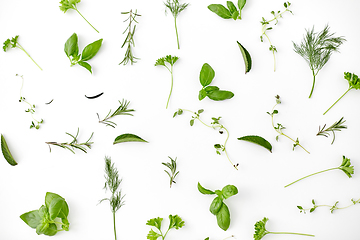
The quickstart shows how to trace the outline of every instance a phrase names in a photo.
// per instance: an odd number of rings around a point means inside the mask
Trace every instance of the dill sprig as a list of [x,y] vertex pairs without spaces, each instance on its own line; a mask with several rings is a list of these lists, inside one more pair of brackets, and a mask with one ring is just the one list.
[[[127,50],[126,50],[124,59],[118,64],[120,65],[121,64],[125,65],[129,63],[130,60],[131,64],[136,63],[136,61],[135,60],[140,58],[138,58],[134,57],[132,51],[132,47],[135,47],[135,44],[134,39],[133,39],[136,27],[135,23],[138,23],[135,18],[142,15],[137,14],[137,10],[136,9],[134,13],[131,9],[129,12],[123,12],[120,14],[129,14],[128,18],[125,20],[124,21],[124,22],[129,21],[129,25],[128,26],[123,33],[128,32],[124,42],[122,46],[121,45],[122,49],[127,43]],[[135,25],[132,27],[133,23]]]
[[321,130],[319,125],[319,132],[315,135],[318,136],[323,136],[327,137],[330,136],[330,132],[332,132],[333,136],[333,140],[331,144],[335,141],[335,131],[341,131],[342,129],[346,129],[347,127],[347,126],[343,124],[347,121],[342,119],[345,117],[342,117],[341,119],[333,124],[329,127],[325,129],[326,125],[325,123]]
[[70,142],[61,143],[53,142],[46,142],[48,145],[51,153],[51,145],[56,146],[58,146],[62,148],[67,149],[74,153],[75,155],[75,149],[78,149],[86,153],[87,153],[87,151],[86,147],[90,149],[91,149],[91,144],[93,144],[93,142],[90,142],[91,139],[93,135],[93,132],[90,137],[87,141],[83,143],[79,143],[77,138],[79,133],[79,129],[78,127],[77,133],[74,137],[72,134],[66,132],[66,134],[72,137],[74,139]]
[[111,161],[111,158],[106,156],[105,159],[105,174],[104,176],[106,180],[104,187],[105,190],[109,190],[111,193],[111,197],[102,199],[99,203],[100,203],[106,200],[110,202],[110,208],[113,214],[113,218],[114,232],[115,240],[117,239],[116,233],[116,229],[115,214],[124,204],[123,198],[125,197],[122,194],[121,189],[119,189],[122,179],[119,178],[118,170],[117,169]]
[[166,170],[164,170],[168,175],[170,179],[170,189],[172,185],[172,183],[177,183],[174,180],[177,175],[178,175],[179,171],[176,171],[177,166],[176,159],[176,157],[174,161],[171,157],[169,157],[171,161],[167,163],[162,163],[163,165],[169,168],[171,173],[170,173]]
[[102,123],[106,125],[106,126],[110,126],[114,128],[118,125],[115,122],[109,121],[109,119],[118,115],[128,115],[133,116],[130,112],[136,111],[133,109],[128,109],[128,107],[129,103],[131,102],[123,99],[121,103],[119,100],[120,105],[112,114],[111,112],[111,108],[109,112],[103,120],[100,120],[99,115],[98,113],[97,115],[99,119],[99,123]]
[[313,83],[309,98],[311,98],[314,89],[315,83],[315,78],[318,73],[324,66],[328,61],[330,57],[333,52],[338,52],[339,47],[346,39],[343,37],[333,37],[334,33],[329,33],[329,27],[327,24],[322,31],[318,33],[314,32],[314,26],[311,30],[307,29],[306,34],[303,39],[299,46],[293,42],[294,50],[297,53],[306,60],[312,72],[313,76]]
[[165,11],[166,14],[168,9],[172,14],[174,18],[175,28],[177,40],[178,49],[180,49],[178,34],[177,25],[177,21],[176,23],[177,18],[180,13],[181,12],[186,9],[186,8],[189,4],[188,3],[180,4],[178,0],[167,0],[167,2],[164,2],[165,5],[167,9]]

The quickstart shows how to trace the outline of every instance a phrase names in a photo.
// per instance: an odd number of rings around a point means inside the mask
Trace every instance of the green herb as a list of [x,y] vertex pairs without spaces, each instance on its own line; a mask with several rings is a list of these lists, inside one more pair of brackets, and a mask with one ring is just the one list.
[[91,59],[96,55],[100,48],[102,44],[103,39],[100,39],[86,46],[83,50],[81,54],[79,54],[78,39],[77,35],[75,32],[66,42],[64,48],[64,50],[71,63],[70,67],[77,64],[85,68],[92,73],[92,68],[90,64],[86,62]]
[[286,187],[287,187],[299,181],[311,176],[328,171],[333,170],[341,170],[350,178],[351,178],[353,173],[354,173],[354,167],[352,166],[351,165],[350,159],[349,159],[344,156],[343,155],[343,159],[341,165],[338,167],[336,167],[324,170],[308,175],[297,180],[285,186]]
[[271,11],[271,14],[275,17],[270,20],[266,20],[263,16],[262,19],[261,23],[262,25],[262,34],[260,37],[262,43],[264,35],[267,39],[270,45],[269,50],[272,52],[274,61],[274,73],[276,69],[276,65],[275,52],[277,52],[277,50],[275,46],[272,43],[267,33],[265,33],[269,30],[271,30],[274,28],[268,26],[271,22],[275,21],[274,25],[273,26],[277,25],[279,19],[283,17],[282,15],[286,12],[289,12],[293,14],[291,10],[289,10],[289,8],[291,4],[290,2],[284,2],[284,5],[285,9],[283,12],[279,11],[275,12],[276,11]]
[[279,136],[284,136],[288,138],[289,139],[294,142],[293,147],[293,151],[297,145],[298,146],[299,146],[308,153],[310,154],[310,152],[309,152],[299,143],[299,139],[298,138],[295,140],[290,137],[287,135],[283,133],[283,129],[285,129],[285,128],[282,124],[278,123],[275,127],[274,120],[274,115],[278,114],[279,113],[278,110],[275,109],[276,106],[281,103],[279,95],[277,95],[276,97],[275,95],[276,101],[276,103],[273,108],[271,114],[270,112],[266,112],[271,116],[272,124],[272,125],[275,130],[275,131],[280,135],[276,136],[276,141],[278,141]]
[[237,41],[237,43],[239,47],[243,57],[245,65],[245,74],[251,70],[252,64],[252,60],[250,55],[248,51]]
[[323,115],[324,115],[339,101],[342,97],[346,95],[346,93],[350,91],[352,89],[356,89],[356,90],[360,89],[360,80],[357,75],[353,73],[345,72],[344,74],[344,78],[348,81],[349,85],[349,87],[347,91],[330,107],[327,111],[325,111]]
[[180,4],[178,0],[168,0],[165,2],[164,3],[167,8],[165,12],[166,14],[168,9],[172,14],[174,18],[175,28],[177,40],[177,44],[179,50],[180,49],[178,33],[177,26],[177,21],[176,23],[177,18],[180,13],[181,12],[186,9],[186,8],[189,4],[188,3]]
[[[171,76],[171,85],[170,92],[167,103],[166,108],[168,108],[169,101],[172,93],[173,85],[173,66],[179,58],[175,56],[168,55],[165,57],[163,57],[156,60],[155,66],[162,66],[166,67],[166,69],[170,72]],[[170,68],[165,64],[168,63],[170,64]]]
[[321,207],[326,207],[330,208],[330,212],[333,213],[334,210],[343,209],[345,209],[352,206],[357,204],[360,203],[360,199],[357,200],[351,199],[352,204],[349,205],[344,207],[339,207],[336,205],[340,202],[338,201],[334,203],[336,204],[332,205],[319,205],[315,204],[314,198],[312,201],[313,207],[309,208],[304,208],[301,206],[297,206],[297,207],[300,211],[300,213],[306,213],[306,211],[309,211],[310,213],[314,212],[316,208]]
[[111,193],[111,197],[102,199],[99,203],[103,202],[104,201],[109,201],[111,211],[113,215],[113,224],[115,240],[117,239],[116,232],[116,224],[115,213],[124,205],[124,201],[123,200],[124,196],[122,194],[121,189],[119,189],[122,179],[119,179],[119,175],[117,169],[111,161],[111,157],[105,157],[105,177],[106,181],[104,187],[105,190],[109,190]]
[[233,185],[226,185],[222,190],[218,190],[212,191],[203,187],[202,187],[200,183],[198,183],[198,189],[200,193],[208,195],[217,195],[210,205],[210,212],[216,216],[218,226],[225,231],[229,228],[230,224],[230,212],[227,206],[223,201],[228,198],[238,193],[238,189]]
[[134,116],[130,113],[136,111],[133,109],[128,109],[128,107],[129,103],[131,102],[123,99],[121,103],[119,100],[120,106],[112,113],[111,114],[111,109],[109,112],[103,120],[100,120],[98,113],[97,115],[99,119],[99,123],[105,124],[106,126],[110,126],[114,128],[118,125],[115,122],[109,121],[109,119],[119,115],[127,115]]
[[330,136],[330,132],[332,132],[333,136],[333,140],[331,144],[333,144],[335,140],[335,131],[341,131],[342,129],[346,129],[347,127],[347,126],[343,124],[347,121],[342,119],[345,117],[342,117],[341,119],[333,124],[329,127],[325,129],[326,125],[326,123],[320,130],[320,125],[319,128],[319,132],[315,135],[318,136],[323,136],[327,137]]
[[215,86],[208,86],[212,81],[215,76],[215,72],[209,64],[205,63],[202,67],[199,78],[200,82],[203,87],[199,92],[199,96],[198,97],[200,101],[206,97],[206,96],[213,100],[218,101],[226,100],[227,99],[231,99],[234,95],[233,93],[229,91],[219,90],[219,88]]
[[161,225],[163,218],[161,218],[159,217],[148,220],[146,224],[147,225],[155,227],[157,231],[154,231],[152,228],[149,232],[147,236],[147,239],[152,240],[156,240],[160,237],[164,240],[166,236],[170,229],[175,229],[177,230],[183,227],[185,223],[178,215],[169,215],[169,219],[170,221],[169,226],[164,235],[162,231],[161,230]]
[[[232,235],[223,239],[224,240],[231,238],[234,238],[236,236]],[[209,240],[209,237],[208,237],[203,240]]]
[[32,58],[26,51],[18,42],[18,39],[19,35],[17,35],[10,40],[10,39],[7,39],[3,44],[3,49],[5,53],[9,48],[17,48],[23,51],[37,66],[42,70],[42,69]]
[[234,20],[241,19],[241,12],[246,3],[246,0],[238,0],[238,8],[240,9],[237,9],[234,3],[230,1],[227,1],[227,8],[224,6],[220,4],[212,4],[208,6],[208,9],[216,14],[220,17],[226,19],[230,19],[232,18]]
[[259,145],[267,149],[271,152],[272,152],[272,145],[265,139],[259,136],[251,135],[247,136],[245,136],[238,138],[238,140],[242,140],[254,143],[255,144]]
[[255,227],[255,234],[252,236],[254,236],[254,240],[258,240],[262,239],[265,235],[270,234],[290,234],[297,235],[310,236],[315,237],[314,235],[310,234],[299,233],[287,232],[272,232],[268,231],[265,227],[266,224],[269,219],[265,217],[264,216],[263,220],[256,222]]
[[122,14],[129,14],[128,18],[123,22],[129,21],[129,25],[128,26],[123,33],[128,32],[124,42],[122,46],[121,45],[122,49],[127,43],[127,48],[124,59],[118,64],[120,65],[121,64],[125,65],[129,63],[130,60],[132,66],[133,63],[136,63],[136,60],[140,58],[138,58],[134,57],[132,51],[132,47],[135,47],[135,43],[133,37],[134,37],[136,25],[134,24],[133,28],[132,29],[132,24],[134,23],[138,23],[135,18],[142,15],[137,14],[137,10],[136,9],[133,13],[131,9],[129,12],[122,12]]
[[229,131],[219,122],[221,117],[216,118],[212,118],[213,121],[209,125],[205,123],[200,119],[200,114],[205,110],[201,109],[196,112],[184,109],[178,109],[178,111],[174,113],[173,117],[177,116],[178,115],[182,115],[184,111],[185,111],[189,112],[193,114],[192,118],[190,121],[190,126],[194,125],[195,120],[197,120],[204,125],[215,130],[218,130],[220,134],[223,134],[223,130],[225,130],[227,134],[227,136],[223,145],[219,144],[215,144],[214,147],[216,149],[216,153],[221,156],[221,152],[224,152],[230,163],[236,170],[238,170],[237,166],[240,164],[233,164],[228,155],[226,147],[227,142],[229,138]]
[[17,163],[14,159],[9,149],[6,141],[2,133],[1,135],[1,149],[4,157],[10,165],[14,166],[18,164]]
[[128,142],[146,142],[147,144],[147,141],[141,138],[136,135],[127,133],[128,134],[124,134],[120,135],[117,137],[116,138],[113,143],[114,144]]
[[310,30],[306,29],[306,34],[300,45],[293,43],[294,51],[304,58],[308,64],[312,72],[313,77],[313,81],[312,88],[310,93],[309,98],[311,98],[314,88],[315,84],[315,78],[318,73],[324,66],[328,61],[330,57],[333,52],[337,52],[340,45],[346,40],[342,37],[333,37],[334,33],[329,33],[329,27],[327,24],[322,31],[318,33],[314,32],[314,27]]
[[[29,108],[26,110],[24,111],[30,113],[33,120],[33,121],[31,122],[30,129],[34,128],[35,129],[39,129],[41,124],[45,121],[42,120],[44,119],[38,120],[33,117],[33,115],[35,112],[35,105],[28,102],[22,95],[22,90],[24,82],[24,79],[22,75],[21,76],[22,82],[20,90],[20,97],[19,102],[23,102],[29,105]],[[19,76],[17,73],[16,76]]]
[[161,163],[165,166],[168,167],[171,173],[170,173],[166,170],[164,170],[168,175],[170,179],[170,189],[172,185],[172,183],[177,183],[174,180],[177,175],[178,175],[179,171],[176,171],[177,164],[176,161],[176,157],[174,161],[171,157],[169,157],[171,161],[167,163]]
[[90,142],[91,139],[93,135],[93,132],[90,137],[87,141],[83,143],[79,143],[77,138],[79,133],[79,127],[75,136],[66,132],[66,134],[72,137],[73,139],[70,143],[66,142],[64,143],[50,142],[46,142],[48,145],[51,153],[51,145],[56,146],[58,146],[62,148],[67,149],[74,153],[75,155],[75,149],[78,149],[86,153],[87,153],[86,147],[90,149],[91,149],[91,144],[93,144],[93,142]]
[[61,0],[60,5],[61,3],[60,10],[63,11],[65,14],[67,10],[72,9],[76,11],[96,32],[100,32],[92,26],[78,10],[76,6],[77,3],[80,3],[81,0]]
[[[50,236],[56,235],[55,234],[60,231],[69,231],[69,222],[67,218],[69,213],[69,208],[67,203],[64,198],[57,194],[49,192],[47,192],[45,198],[45,205],[42,205],[39,210],[35,210],[22,214],[20,217],[26,224],[32,228],[36,229],[36,233],[39,235],[42,234]],[[60,229],[57,227],[60,226]]]

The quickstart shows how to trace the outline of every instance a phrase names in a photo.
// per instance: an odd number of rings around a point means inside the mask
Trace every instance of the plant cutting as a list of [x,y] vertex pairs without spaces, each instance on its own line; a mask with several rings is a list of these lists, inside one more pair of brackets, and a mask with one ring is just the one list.
[[168,233],[170,229],[175,229],[177,230],[181,228],[185,225],[185,222],[177,215],[169,215],[169,219],[170,221],[169,226],[166,232],[164,234],[161,230],[161,225],[163,218],[158,217],[156,218],[151,219],[147,221],[146,225],[150,226],[155,227],[155,232],[152,228],[149,232],[147,236],[147,239],[152,240],[157,240],[160,236],[162,240],[164,240]]
[[133,109],[128,109],[128,106],[130,103],[131,102],[123,99],[121,103],[119,100],[120,105],[115,111],[111,112],[111,108],[109,112],[103,120],[100,120],[99,114],[97,114],[99,121],[99,123],[106,124],[104,125],[109,126],[114,128],[118,125],[114,122],[109,120],[109,119],[119,115],[125,115],[134,116],[130,113],[136,111]]
[[221,4],[212,4],[208,6],[208,9],[216,14],[220,17],[224,19],[231,19],[235,20],[240,19],[241,21],[241,13],[246,3],[246,0],[238,0],[238,9],[233,2],[229,1],[227,1],[227,7],[226,7]]
[[163,163],[165,162],[161,163],[168,168],[169,168],[170,172],[166,171],[168,170],[163,170],[166,172],[170,179],[170,188],[171,188],[173,183],[176,183],[174,179],[178,175],[179,171],[177,171],[177,166],[176,159],[177,161],[176,157],[175,160],[170,157],[169,158],[171,161],[167,163]]
[[360,203],[360,198],[357,200],[351,199],[352,204],[343,207],[339,207],[338,205],[339,201],[336,201],[334,205],[318,205],[316,204],[314,198],[312,201],[313,207],[309,208],[304,208],[301,206],[297,206],[297,207],[300,211],[300,213],[304,213],[305,214],[308,210],[311,213],[315,211],[318,207],[328,207],[331,213],[333,213],[333,211],[341,209],[345,209],[357,204]]
[[332,133],[333,135],[333,139],[331,143],[332,144],[334,143],[335,139],[335,131],[341,131],[342,129],[346,129],[347,127],[347,126],[343,124],[347,121],[342,119],[344,118],[342,117],[341,119],[333,124],[329,127],[325,129],[326,125],[325,123],[321,130],[319,125],[319,132],[315,135],[318,136],[323,136],[327,137],[331,135],[329,134]]

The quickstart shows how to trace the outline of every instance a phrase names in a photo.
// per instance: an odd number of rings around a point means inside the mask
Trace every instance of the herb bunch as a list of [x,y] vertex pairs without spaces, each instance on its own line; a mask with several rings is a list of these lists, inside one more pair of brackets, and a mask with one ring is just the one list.
[[328,25],[326,25],[323,30],[318,33],[314,32],[314,26],[311,30],[307,29],[304,37],[302,41],[299,45],[293,42],[294,51],[306,60],[312,72],[313,78],[313,82],[309,98],[312,96],[315,84],[315,79],[318,73],[324,66],[328,61],[333,52],[338,52],[339,46],[343,44],[344,41],[346,41],[344,37],[333,37],[334,33],[330,33],[329,30],[330,30]]
[[171,188],[173,183],[176,183],[174,179],[178,175],[179,171],[177,171],[177,166],[176,159],[177,161],[176,157],[175,160],[173,159],[169,156],[169,159],[172,161],[165,163],[163,162],[162,164],[167,167],[168,167],[171,173],[170,174],[167,170],[163,170],[166,172],[170,179],[170,188]]
[[114,128],[118,125],[114,122],[109,120],[109,119],[119,115],[127,115],[134,116],[130,113],[136,111],[133,109],[128,109],[128,106],[130,103],[131,102],[123,99],[121,103],[119,100],[120,106],[113,112],[111,112],[111,108],[109,112],[103,120],[100,120],[99,115],[100,114],[97,114],[99,121],[99,123],[106,124],[104,125],[109,126]]
[[152,240],[157,240],[160,236],[162,240],[164,240],[168,233],[170,229],[175,229],[177,230],[181,228],[185,225],[185,222],[177,215],[169,215],[169,219],[170,221],[169,226],[166,232],[164,234],[161,230],[161,225],[163,218],[158,217],[156,218],[151,219],[147,221],[146,225],[155,227],[157,231],[154,231],[152,228],[149,232],[147,236],[147,239]]
[[352,206],[357,204],[360,203],[360,199],[357,200],[351,199],[352,204],[349,205],[344,207],[339,207],[337,206],[339,202],[340,201],[336,201],[334,205],[319,205],[315,204],[315,200],[313,199],[312,201],[313,207],[309,208],[304,208],[301,206],[297,206],[297,207],[300,211],[300,213],[304,213],[305,214],[308,210],[311,213],[315,211],[316,208],[321,207],[328,207],[331,213],[333,213],[333,211],[341,209],[345,209]]
[[329,134],[332,133],[333,135],[333,139],[331,143],[332,144],[334,143],[335,139],[335,131],[341,131],[342,129],[346,129],[347,127],[347,126],[343,124],[347,121],[342,119],[344,119],[344,117],[342,117],[342,118],[333,124],[329,127],[325,129],[326,125],[325,123],[321,130],[319,125],[319,132],[315,135],[318,136],[323,136],[327,137],[331,135]]
[[227,1],[227,8],[221,4],[212,4],[208,6],[208,9],[216,14],[220,17],[224,19],[230,19],[232,18],[234,20],[240,19],[241,21],[241,12],[244,7],[246,3],[246,0],[238,0],[238,10],[237,8],[233,2],[229,1]]

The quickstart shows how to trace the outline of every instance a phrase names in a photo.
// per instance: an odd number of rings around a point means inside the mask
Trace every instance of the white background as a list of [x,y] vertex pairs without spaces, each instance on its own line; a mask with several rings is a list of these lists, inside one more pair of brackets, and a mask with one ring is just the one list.
[[[0,5],[0,41],[19,35],[19,42],[44,70],[40,71],[21,50],[15,49],[0,53],[0,128],[18,165],[13,168],[3,159],[0,163],[0,238],[8,240],[48,239],[43,235],[39,236],[19,218],[21,214],[41,207],[47,190],[64,196],[69,205],[70,232],[59,232],[53,239],[113,239],[112,215],[107,202],[97,205],[99,200],[110,195],[104,189],[104,157],[110,155],[121,175],[125,204],[116,214],[118,239],[145,239],[150,227],[146,225],[147,220],[157,217],[164,218],[163,228],[168,227],[168,214],[178,214],[186,223],[182,229],[169,231],[168,239],[223,239],[233,234],[238,239],[252,239],[254,223],[266,216],[270,219],[267,225],[268,231],[290,231],[314,234],[321,240],[338,239],[359,240],[359,205],[330,213],[329,208],[319,208],[312,214],[300,214],[296,206],[311,207],[311,200],[315,199],[318,204],[333,204],[339,200],[339,206],[351,205],[350,198],[360,199],[359,154],[359,93],[352,89],[326,116],[321,115],[349,86],[342,74],[347,71],[359,74],[359,1],[312,0],[292,1],[293,16],[288,12],[268,34],[277,49],[277,71],[273,73],[273,62],[268,42],[260,42],[261,18],[271,19],[271,11],[283,10],[283,0],[248,1],[242,12],[243,19],[235,21],[222,19],[207,9],[207,5],[226,1],[194,1],[177,17],[181,49],[177,49],[173,18],[171,14],[165,15],[165,7],[162,0],[103,1],[85,0],[78,4],[78,9],[101,33],[97,33],[74,11],[60,12],[58,1],[1,0]],[[300,43],[306,29],[322,30],[327,23],[331,31],[347,39],[318,75],[313,97],[308,98],[312,82],[311,72],[305,60],[293,51],[292,41]],[[217,226],[215,217],[208,210],[213,197],[200,194],[197,189],[197,182],[212,190],[219,189],[228,184],[236,185],[240,193],[226,200],[231,213],[231,227],[225,232]],[[97,55],[89,62],[93,68],[93,75],[80,66],[69,67],[70,63],[63,50],[64,43],[74,32],[78,34],[80,50],[93,41],[104,38],[103,45]],[[238,172],[231,166],[225,156],[217,156],[212,144],[224,142],[225,136],[196,122],[192,128],[189,124],[192,115],[187,113],[173,119],[173,114],[179,107],[192,110],[205,109],[201,119],[209,124],[212,117],[221,117],[221,123],[231,132],[227,147],[230,158],[240,166]],[[230,100],[215,102],[206,98],[200,102],[197,97],[200,89],[199,73],[203,63],[209,63],[217,73],[212,84],[233,92],[235,96]],[[136,8],[141,15],[134,38],[136,43],[134,55],[142,59],[133,65],[117,65],[122,61],[125,51],[121,46],[125,37],[122,33],[127,25],[121,12]],[[275,142],[276,133],[266,112],[272,109],[277,93],[283,100],[275,120],[287,127],[283,132],[299,140],[312,154],[308,154],[300,148],[292,149],[292,143],[284,137]],[[65,132],[75,134],[80,127],[79,141],[86,141],[93,131],[93,147],[86,154],[77,150],[75,154],[54,146],[50,154],[46,141],[66,142],[72,140]],[[116,109],[120,99],[130,100],[129,107],[135,109],[134,116],[118,116],[113,119],[118,125],[115,129],[99,124],[96,115],[105,116],[110,109]],[[350,158],[355,168],[354,177],[350,179],[341,171],[331,171],[302,181],[286,189],[283,186],[307,174],[340,165],[343,155]],[[170,54],[180,57],[174,68],[174,88],[168,110],[165,107],[170,87],[170,73],[163,67],[154,67],[156,59]],[[18,103],[21,80],[16,74],[24,75],[23,97],[37,106],[35,118],[44,118],[44,123],[39,130],[29,129],[31,118],[25,103]],[[335,143],[331,145],[331,138],[316,136],[319,125],[330,125],[342,117],[346,118],[347,129],[337,133]],[[179,174],[171,190],[162,162],[168,162],[168,157],[177,158]],[[253,144],[236,140],[240,136],[256,134],[266,138],[273,146],[273,153]],[[115,137],[124,133],[134,133],[150,143],[125,143],[113,145]],[[244,62],[236,42],[240,41],[252,56],[253,66],[249,73],[244,74]],[[310,237],[270,235],[266,239],[304,239]],[[91,100],[84,97],[94,95],[105,92],[100,98]],[[54,98],[50,105],[44,104]]]

